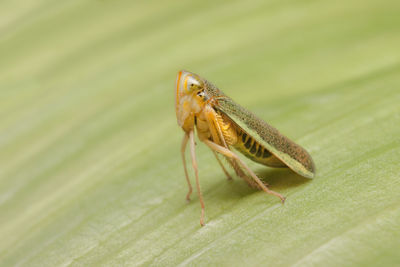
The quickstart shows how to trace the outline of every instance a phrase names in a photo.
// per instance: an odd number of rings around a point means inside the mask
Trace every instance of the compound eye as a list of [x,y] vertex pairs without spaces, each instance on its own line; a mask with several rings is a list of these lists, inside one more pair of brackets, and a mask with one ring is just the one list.
[[185,85],[186,89],[188,92],[192,92],[198,90],[202,88],[202,84],[201,81],[192,76],[188,76],[185,81]]

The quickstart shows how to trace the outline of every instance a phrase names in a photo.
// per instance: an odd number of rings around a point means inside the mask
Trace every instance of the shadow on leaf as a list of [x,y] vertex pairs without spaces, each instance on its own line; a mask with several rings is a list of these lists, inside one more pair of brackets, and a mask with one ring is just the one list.
[[274,169],[270,168],[268,169],[264,169],[256,173],[260,178],[261,180],[265,182],[269,185],[270,189],[277,191],[290,188],[296,187],[308,182],[310,182],[313,180],[301,176],[295,173],[287,168],[279,168]]
[[[262,169],[262,171],[256,171],[257,176],[259,176],[261,180],[268,184],[270,189],[279,192],[283,190],[300,186],[312,180],[298,175],[292,171],[286,168],[274,169],[268,168],[270,169]],[[218,193],[215,192],[210,194],[217,194],[219,198],[224,199],[241,198],[252,194],[261,191],[247,185],[247,183],[240,178],[233,174],[233,181],[228,181],[225,179],[221,180],[216,184],[213,185],[215,189]]]

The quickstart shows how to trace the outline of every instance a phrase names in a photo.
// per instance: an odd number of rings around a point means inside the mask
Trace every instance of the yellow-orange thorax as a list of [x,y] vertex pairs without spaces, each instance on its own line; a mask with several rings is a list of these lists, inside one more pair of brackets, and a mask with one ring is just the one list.
[[178,123],[186,133],[193,130],[195,126],[200,140],[209,139],[220,145],[226,146],[236,144],[237,140],[236,130],[233,125],[229,120],[216,112],[211,106],[212,100],[204,89],[204,82],[196,75],[192,73],[184,71],[179,71],[176,82],[176,113]]

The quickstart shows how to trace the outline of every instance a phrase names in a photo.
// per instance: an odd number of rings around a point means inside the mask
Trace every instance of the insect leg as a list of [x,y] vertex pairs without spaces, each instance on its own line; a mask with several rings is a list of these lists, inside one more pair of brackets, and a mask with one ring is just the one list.
[[228,157],[229,161],[229,162],[234,169],[237,175],[246,181],[246,182],[249,186],[253,188],[262,189],[255,181],[246,174],[245,173],[242,169],[237,161],[233,159],[229,159]]
[[189,201],[190,201],[190,196],[192,192],[192,186],[189,177],[186,164],[185,154],[187,142],[189,138],[189,137],[185,132],[185,134],[182,140],[181,151],[181,153],[183,164],[186,180],[188,184],[188,188],[189,188],[188,192],[186,196],[186,200]]
[[195,173],[196,181],[196,185],[200,202],[201,206],[201,213],[200,222],[201,226],[205,226],[204,219],[205,207],[202,194],[201,191],[198,175],[197,160],[196,162],[195,147],[194,134],[193,130],[189,132],[190,144],[191,155],[192,161],[192,165]]
[[[238,176],[245,180],[248,185],[253,188],[261,189],[257,183],[251,178],[247,175],[245,173],[240,166],[237,161],[228,157],[224,156],[225,157],[227,161],[234,170],[237,176]],[[218,156],[218,155],[215,151],[211,149],[213,152],[222,168],[228,179],[229,180],[233,180],[231,176],[224,167]]]
[[221,167],[223,171],[227,177],[228,180],[233,180],[229,173],[228,172],[223,165],[217,154],[213,149],[212,151]]
[[202,141],[212,149],[228,157],[238,161],[242,166],[251,176],[264,192],[278,197],[281,199],[282,203],[285,201],[285,197],[278,193],[269,189],[254,173],[237,155],[228,149],[208,140],[204,140]]
[[205,116],[208,123],[209,129],[214,142],[218,144],[220,144],[227,148],[228,147],[227,145],[218,120],[218,116],[214,109],[211,106],[207,105],[205,107]]

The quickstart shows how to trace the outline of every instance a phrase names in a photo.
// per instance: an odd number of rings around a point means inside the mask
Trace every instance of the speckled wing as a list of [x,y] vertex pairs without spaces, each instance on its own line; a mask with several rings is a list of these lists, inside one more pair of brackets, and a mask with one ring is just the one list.
[[315,174],[315,167],[311,157],[306,150],[283,135],[276,129],[246,109],[237,104],[230,98],[214,87],[211,93],[216,101],[214,108],[227,116],[234,123],[270,152],[296,173],[308,178],[313,178]]

